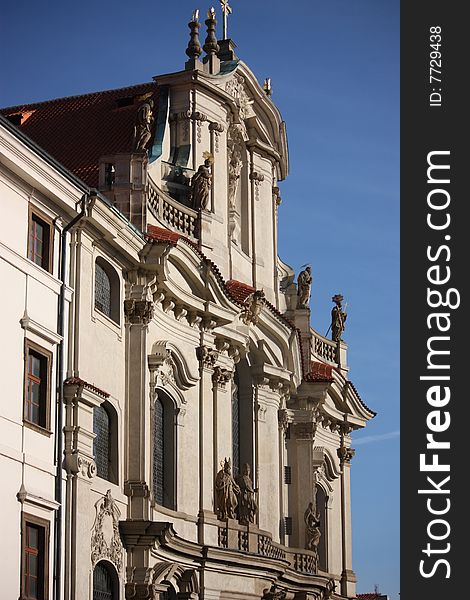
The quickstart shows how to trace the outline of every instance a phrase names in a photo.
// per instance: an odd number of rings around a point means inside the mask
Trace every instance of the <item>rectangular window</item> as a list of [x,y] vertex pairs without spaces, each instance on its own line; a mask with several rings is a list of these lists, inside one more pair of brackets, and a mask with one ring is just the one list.
[[41,217],[36,212],[30,211],[29,230],[28,253],[28,258],[36,264],[49,272],[52,272],[51,249],[52,233],[52,223],[45,218]]
[[292,482],[292,474],[291,467],[289,466],[284,466],[284,483],[287,484],[291,484]]
[[49,429],[50,386],[52,354],[28,341],[27,340],[25,351],[25,386],[24,409],[24,420],[28,423],[44,429]]
[[22,533],[22,553],[21,600],[45,600],[48,596],[48,578],[49,524],[48,522],[30,515],[23,514]]

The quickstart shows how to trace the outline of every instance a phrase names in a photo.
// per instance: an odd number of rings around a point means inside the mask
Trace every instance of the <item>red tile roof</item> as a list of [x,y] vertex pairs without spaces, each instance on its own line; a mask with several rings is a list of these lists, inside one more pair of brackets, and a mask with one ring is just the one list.
[[244,303],[248,296],[256,291],[254,287],[244,283],[237,280],[232,279],[226,282],[226,286],[232,296],[240,303]]
[[311,361],[310,368],[310,372],[305,375],[304,379],[308,382],[327,382],[329,383],[333,382],[333,377],[332,373],[333,369],[333,366],[320,362],[315,361]]
[[[145,94],[152,93],[155,105],[159,106],[156,82],[151,82],[130,87],[63,98],[32,104],[0,109],[0,113],[7,117],[17,115],[20,122],[18,128],[74,174],[91,187],[98,187],[99,169],[99,160],[102,156],[130,152],[132,148],[133,134],[137,111]],[[125,106],[117,106],[120,99],[126,99],[122,103],[130,102]]]
[[387,598],[387,596],[379,593],[365,593],[361,594],[357,594],[357,598],[363,600],[379,600]]
[[164,228],[151,225],[147,225],[147,238],[156,241],[162,241],[171,243],[174,246],[183,235]]

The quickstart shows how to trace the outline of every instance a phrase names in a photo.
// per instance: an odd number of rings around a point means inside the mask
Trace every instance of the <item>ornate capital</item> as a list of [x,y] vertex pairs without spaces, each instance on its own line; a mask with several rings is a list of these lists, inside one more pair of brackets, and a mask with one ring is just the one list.
[[125,315],[129,323],[146,325],[153,319],[154,304],[152,301],[146,300],[141,300],[129,299],[124,301],[124,309]]
[[64,467],[68,474],[79,475],[87,479],[92,479],[96,474],[96,465],[93,459],[82,454],[75,450],[71,452],[65,452]]
[[295,437],[299,440],[313,441],[315,436],[316,430],[316,423],[312,421],[297,423],[294,426]]
[[345,463],[350,463],[355,454],[355,449],[351,448],[348,448],[344,446],[342,446],[337,449],[337,454],[340,460],[342,466]]
[[278,410],[278,424],[279,428],[285,432],[286,432],[291,420],[288,413],[287,409],[283,408]]
[[197,357],[200,362],[204,368],[213,369],[218,358],[219,353],[215,350],[206,346],[201,346],[196,349]]
[[218,366],[215,366],[213,374],[212,379],[214,386],[220,389],[225,389],[227,383],[232,380],[233,373],[227,369],[222,368]]

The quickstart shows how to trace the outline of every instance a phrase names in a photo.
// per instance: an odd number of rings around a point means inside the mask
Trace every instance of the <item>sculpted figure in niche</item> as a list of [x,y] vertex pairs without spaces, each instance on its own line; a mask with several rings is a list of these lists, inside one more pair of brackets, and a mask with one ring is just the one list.
[[241,133],[237,126],[232,125],[229,129],[228,134],[227,151],[228,149],[228,200],[230,210],[236,210],[235,199],[243,164],[242,157],[242,148],[243,138]]
[[311,267],[306,265],[306,268],[302,271],[299,274],[297,282],[297,293],[298,299],[297,304],[297,308],[303,308],[301,309],[309,308],[310,297],[311,293],[311,286],[313,279],[311,273]]
[[316,552],[319,544],[321,535],[320,528],[320,515],[316,511],[313,502],[310,502],[304,514],[304,520],[306,528],[306,549],[311,550]]
[[344,331],[345,327],[345,322],[347,317],[347,313],[343,310],[342,305],[343,297],[341,294],[337,294],[332,297],[332,300],[336,305],[332,310],[331,314],[332,318],[331,328],[333,341],[338,342],[342,340],[342,335]]
[[217,473],[215,483],[215,511],[219,519],[223,520],[227,518],[235,518],[235,511],[238,503],[237,496],[240,492],[240,488],[235,481],[231,473],[231,460],[226,458],[222,464],[221,462],[222,469]]
[[238,511],[239,509],[239,523],[246,525],[249,523],[254,523],[258,508],[255,498],[255,492],[250,475],[251,470],[249,464],[245,463],[242,470],[242,474],[237,478],[237,482],[240,489]]
[[204,164],[199,166],[198,170],[192,178],[191,181],[191,191],[193,207],[197,210],[202,209],[206,209],[208,204],[212,180],[212,173],[211,166],[213,163],[213,157],[211,153],[206,152],[203,154],[204,158]]
[[154,121],[153,112],[154,103],[152,99],[149,99],[140,106],[138,111],[136,124],[134,128],[133,151],[136,152],[144,152],[152,134],[151,129]]

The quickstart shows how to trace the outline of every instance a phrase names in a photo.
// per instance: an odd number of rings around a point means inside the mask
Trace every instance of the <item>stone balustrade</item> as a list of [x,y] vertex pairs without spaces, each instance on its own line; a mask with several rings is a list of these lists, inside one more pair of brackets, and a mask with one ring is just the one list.
[[338,364],[337,347],[337,343],[321,335],[312,329],[311,330],[312,337],[311,344],[311,351],[320,360],[334,365]]
[[271,536],[268,532],[260,530],[254,525],[241,525],[236,520],[228,519],[218,526],[218,546],[230,550],[234,550],[256,554],[267,558],[281,560],[288,562],[291,568],[300,573],[309,574],[316,574],[318,570],[317,559],[316,553],[309,550],[288,547],[273,541]]
[[162,190],[158,188],[156,184],[149,179],[148,186],[148,205],[151,213],[158,221],[161,225],[190,238],[194,239],[198,239],[199,221],[199,216],[197,211],[182,204],[172,198]]

